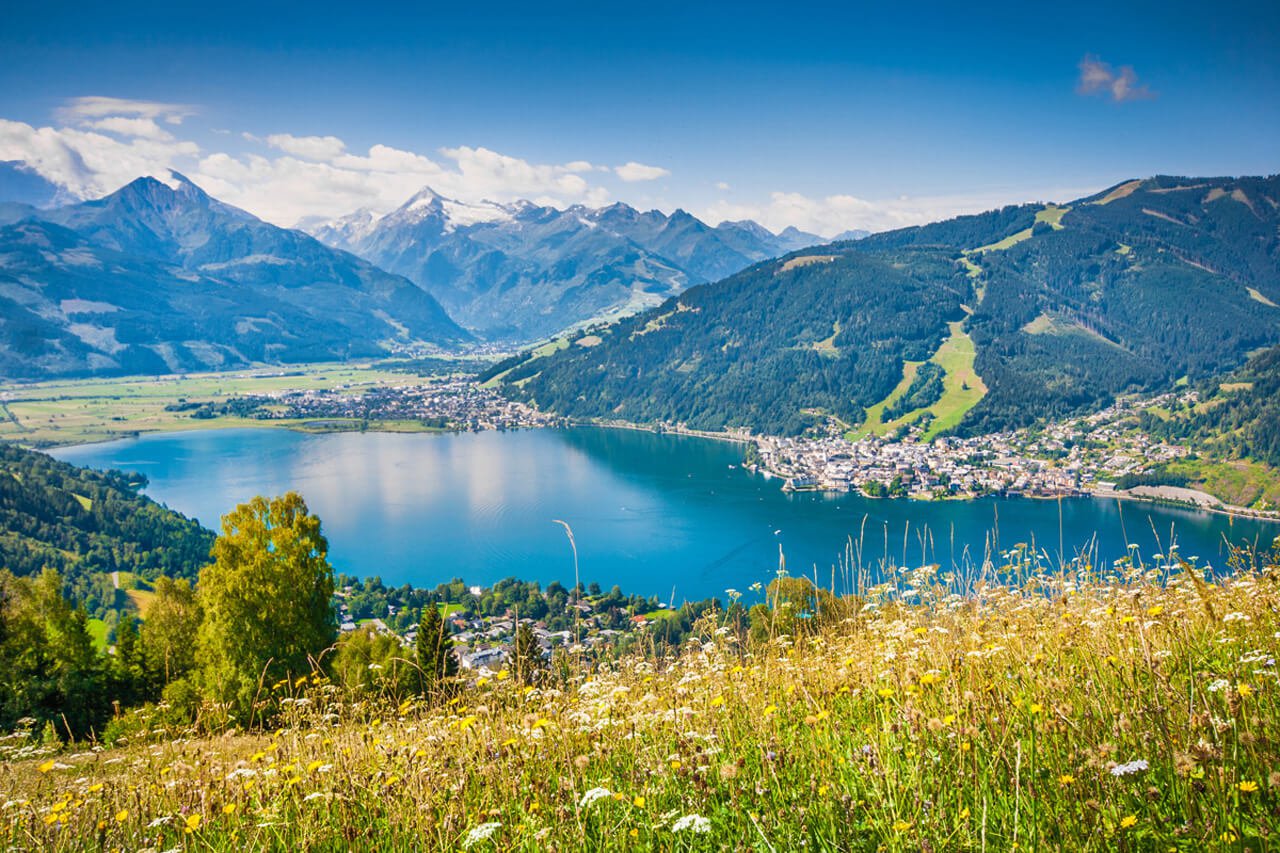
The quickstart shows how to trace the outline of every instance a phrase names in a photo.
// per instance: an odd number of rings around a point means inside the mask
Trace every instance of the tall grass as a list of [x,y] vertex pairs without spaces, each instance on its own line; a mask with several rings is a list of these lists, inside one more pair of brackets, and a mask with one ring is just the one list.
[[1125,558],[1102,575],[1083,558],[1050,572],[1037,565],[1031,548],[1014,548],[1000,578],[942,576],[936,568],[884,568],[888,581],[862,589],[846,619],[748,648],[741,627],[714,613],[679,654],[567,663],[533,688],[502,672],[471,683],[449,703],[438,707],[352,696],[320,676],[275,686],[284,708],[276,729],[260,734],[188,732],[124,746],[52,753],[13,737],[0,770],[0,840],[18,849],[330,849],[1011,850],[1265,850],[1275,848],[1280,800],[1280,692],[1275,661],[1280,640],[1280,586],[1274,566],[1246,565],[1216,581],[1180,560],[1147,567]]

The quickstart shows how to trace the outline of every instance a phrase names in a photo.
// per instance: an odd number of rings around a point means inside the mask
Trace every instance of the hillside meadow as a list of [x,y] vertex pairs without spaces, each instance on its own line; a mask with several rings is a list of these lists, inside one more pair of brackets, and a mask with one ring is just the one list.
[[0,838],[8,849],[727,850],[1274,850],[1280,818],[1280,694],[1275,661],[1280,640],[1280,547],[1261,558],[1236,555],[1231,575],[1217,577],[1182,560],[1130,558],[1102,571],[1081,561],[1050,573],[1017,547],[1000,573],[960,579],[931,567],[888,570],[890,579],[850,600],[808,592],[799,578],[770,585],[769,610],[756,612],[754,629],[719,612],[706,615],[698,638],[664,657],[652,652],[590,662],[568,650],[532,685],[505,670],[472,679],[438,702],[351,694],[320,674],[263,686],[264,703],[280,710],[267,730],[252,732],[164,728],[164,708],[135,711],[132,742],[45,746],[23,731],[5,738],[0,773]]

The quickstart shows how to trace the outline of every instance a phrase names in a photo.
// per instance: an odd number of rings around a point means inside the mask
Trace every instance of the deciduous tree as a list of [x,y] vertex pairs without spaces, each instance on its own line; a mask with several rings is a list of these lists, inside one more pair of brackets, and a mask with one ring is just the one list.
[[278,679],[311,672],[322,652],[334,643],[337,633],[332,601],[334,582],[319,518],[310,513],[301,495],[292,492],[271,500],[259,496],[236,508],[222,519],[222,532],[213,548],[214,563],[201,571],[199,582],[200,598],[204,613],[199,634],[198,655],[201,682],[208,697],[227,704],[242,722],[250,722],[254,701]]

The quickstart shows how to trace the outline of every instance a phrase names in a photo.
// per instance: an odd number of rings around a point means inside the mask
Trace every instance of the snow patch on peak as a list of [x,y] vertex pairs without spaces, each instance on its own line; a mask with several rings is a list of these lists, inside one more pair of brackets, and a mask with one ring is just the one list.
[[514,218],[511,211],[499,204],[488,201],[472,204],[442,199],[442,206],[447,221],[446,232],[483,223],[510,221]]
[[401,209],[407,211],[419,210],[425,208],[438,208],[446,199],[434,191],[431,187],[427,186],[414,195]]

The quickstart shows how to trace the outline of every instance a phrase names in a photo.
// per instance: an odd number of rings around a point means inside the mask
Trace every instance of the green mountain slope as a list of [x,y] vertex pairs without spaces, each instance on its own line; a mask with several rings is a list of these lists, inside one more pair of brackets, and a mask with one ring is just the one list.
[[51,567],[61,572],[76,601],[90,604],[91,612],[104,594],[103,589],[114,587],[108,573],[126,572],[148,580],[164,575],[194,579],[200,567],[207,562],[214,535],[197,523],[138,493],[145,481],[119,472],[98,472],[77,467],[11,444],[0,443],[0,567],[19,575],[30,575]]
[[414,352],[425,346],[449,346],[471,339],[430,295],[408,281],[299,232],[276,227],[212,198],[176,173],[170,184],[143,177],[104,198],[52,210],[30,212],[28,218],[0,227],[0,376],[16,378],[103,374],[150,374],[227,368],[258,362],[291,363]]
[[1280,469],[1280,346],[1260,353],[1226,381],[1201,391],[1201,403],[1184,417],[1162,421],[1170,437],[1196,439],[1217,444],[1224,453],[1261,461]]
[[640,421],[657,420],[684,422],[695,428],[714,429],[747,425],[771,431],[795,432],[813,420],[807,411],[819,409],[846,420],[859,421],[864,409],[889,393],[901,378],[903,358],[925,360],[948,335],[948,321],[960,319],[972,285],[961,271],[943,252],[906,249],[883,255],[851,253],[765,262],[715,285],[695,287],[656,310],[623,321],[607,330],[596,347],[571,346],[547,358],[528,361],[505,376],[509,388],[528,378],[520,392],[557,412]]
[[[795,433],[824,413],[870,429],[866,409],[877,419],[911,383],[912,362],[952,364],[946,404],[930,403],[928,413],[960,432],[999,430],[1103,404],[1121,392],[1169,388],[1184,377],[1195,379],[1234,369],[1254,350],[1280,342],[1280,178],[1156,178],[1128,183],[1065,206],[1024,205],[803,251],[684,294],[651,311],[595,334],[601,341],[525,362],[503,377],[512,393],[569,416],[681,422],[702,429],[742,426],[765,432]],[[938,351],[949,338],[948,321],[962,321],[955,330],[971,339],[977,353],[965,380],[958,375],[963,362]],[[924,407],[907,413],[892,409],[905,422],[926,414]]]

